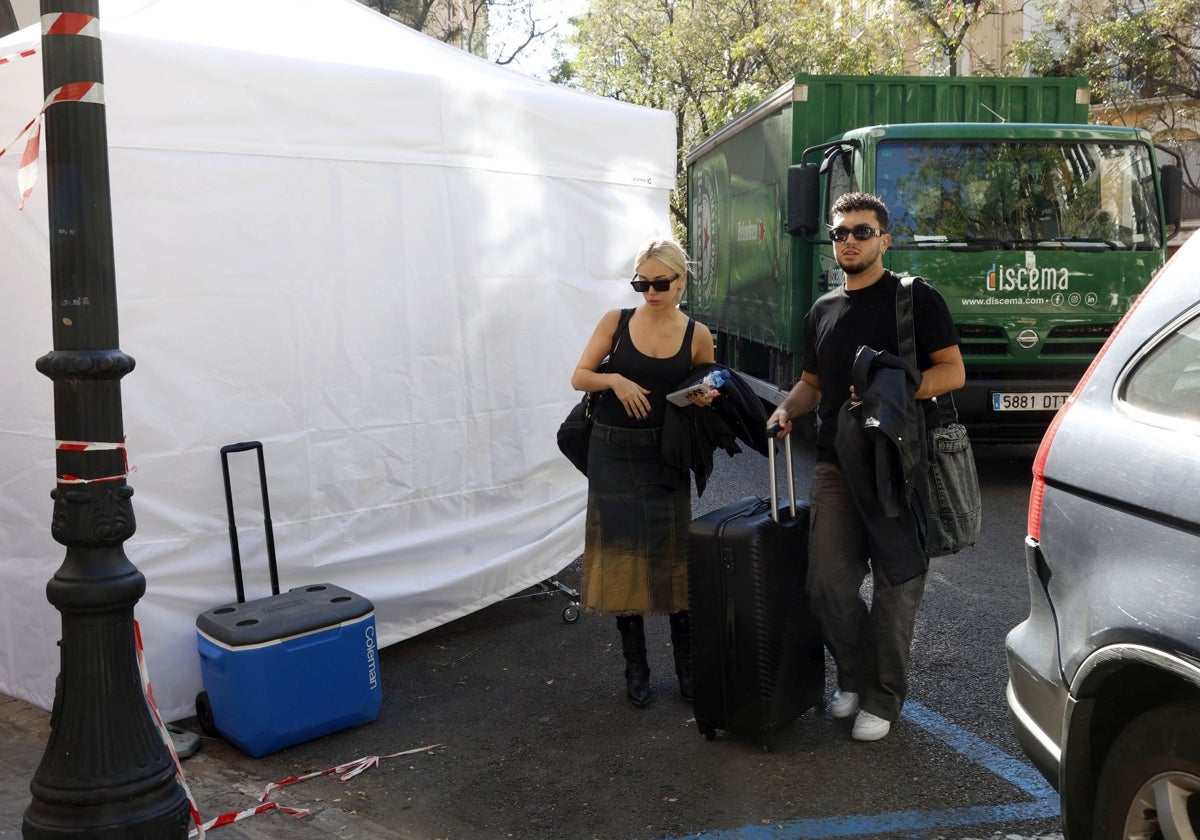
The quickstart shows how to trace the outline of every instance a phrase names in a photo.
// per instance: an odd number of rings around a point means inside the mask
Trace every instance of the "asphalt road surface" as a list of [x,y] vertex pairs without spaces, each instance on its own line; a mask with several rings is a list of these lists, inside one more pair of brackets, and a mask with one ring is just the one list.
[[[722,733],[709,742],[697,731],[689,706],[677,696],[666,618],[647,620],[655,701],[640,711],[625,701],[619,636],[613,619],[587,615],[570,625],[561,619],[567,600],[559,595],[505,601],[382,651],[384,706],[377,722],[255,760],[255,772],[282,779],[367,755],[383,755],[435,743],[443,745],[426,753],[389,760],[343,784],[332,777],[311,782],[303,794],[345,808],[411,838],[456,840],[480,838],[596,838],[600,840],[789,840],[793,838],[1058,838],[1058,798],[1024,758],[1012,734],[1005,706],[1004,634],[1027,615],[1028,595],[1022,547],[1033,447],[995,447],[976,451],[986,505],[980,545],[957,556],[934,559],[917,624],[905,716],[883,741],[866,744],[852,741],[848,724],[813,709],[786,728],[767,753],[759,744]],[[718,452],[716,471],[693,511],[696,516],[746,495],[767,494],[766,460],[753,452],[730,458]],[[813,453],[803,444],[795,452],[799,497],[806,497]],[[561,581],[578,586],[579,561],[562,570]]]

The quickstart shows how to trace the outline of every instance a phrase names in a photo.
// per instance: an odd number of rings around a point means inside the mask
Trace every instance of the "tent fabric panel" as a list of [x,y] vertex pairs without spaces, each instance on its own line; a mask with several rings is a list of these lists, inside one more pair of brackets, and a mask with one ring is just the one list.
[[[555,573],[581,551],[584,486],[553,444],[553,431],[575,397],[568,385],[573,363],[600,315],[630,296],[623,281],[638,241],[662,226],[663,195],[636,187],[613,199],[603,184],[424,166],[378,178],[376,163],[311,162],[301,180],[288,159],[113,149],[111,154],[121,345],[138,363],[122,384],[138,529],[125,551],[149,580],[138,608],[160,702],[169,715],[185,716],[199,684],[192,622],[198,613],[233,597],[218,448],[249,437],[265,442],[281,577],[285,587],[326,580],[365,594],[375,602],[382,644],[393,643],[472,611]],[[63,552],[47,535],[54,464],[51,384],[31,367],[49,345],[46,255],[25,248],[12,262],[10,319],[26,325],[3,338],[5,358],[26,361],[14,384],[27,398],[0,432],[0,450],[17,471],[5,484],[3,504],[38,525],[5,532],[6,578],[0,601],[0,647],[17,659],[0,676],[0,689],[45,706],[52,698],[58,618],[43,591]],[[233,467],[249,595],[266,594],[256,475],[249,460]],[[44,195],[36,194],[24,211],[0,210],[0,218],[44,219]],[[20,239],[21,227],[0,229],[0,248]],[[46,630],[34,646],[25,640],[30,625]],[[14,170],[0,158],[0,184]]]

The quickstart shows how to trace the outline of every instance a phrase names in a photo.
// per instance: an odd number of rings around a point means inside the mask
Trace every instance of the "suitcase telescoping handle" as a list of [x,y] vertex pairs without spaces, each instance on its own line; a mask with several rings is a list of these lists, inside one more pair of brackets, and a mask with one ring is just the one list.
[[[779,519],[778,509],[777,474],[776,468],[775,436],[781,429],[780,424],[776,423],[767,428],[769,462],[771,515],[777,523]],[[792,451],[790,443],[790,435],[784,437],[785,454],[788,486],[790,495],[790,512],[793,519],[796,514],[796,497],[794,477]]]
[[272,595],[279,595],[278,574],[265,468],[265,462],[262,443],[258,441],[246,441],[223,446],[220,450],[227,510],[231,548],[237,598],[237,603],[245,603],[245,598],[240,553],[236,527],[228,461],[228,454],[256,449],[262,500],[268,562]]

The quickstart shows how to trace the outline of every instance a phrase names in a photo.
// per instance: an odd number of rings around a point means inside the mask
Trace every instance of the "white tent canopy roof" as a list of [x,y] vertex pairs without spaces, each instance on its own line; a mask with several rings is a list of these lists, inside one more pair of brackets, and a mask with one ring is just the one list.
[[[666,206],[676,164],[672,115],[569,91],[506,70],[431,40],[347,0],[107,0],[101,9],[121,349],[138,361],[121,386],[138,531],[124,547],[149,584],[137,610],[157,699],[168,720],[188,715],[201,681],[193,626],[198,613],[235,598],[218,448],[247,438],[264,441],[282,585],[334,582],[373,600],[382,644],[394,643],[519,591],[563,569],[581,550],[585,483],[555,449],[554,430],[571,403],[570,372],[599,316],[632,297],[624,283],[642,239],[667,232]],[[0,359],[8,392],[0,413],[0,690],[48,708],[53,697],[59,617],[44,596],[65,551],[49,537],[55,437],[51,382],[34,370],[34,360],[52,348],[45,174],[19,212],[15,174],[23,141],[0,159],[0,253],[5,253],[5,306],[0,313]],[[268,594],[256,471],[252,455],[230,460],[249,598]],[[0,62],[0,143],[7,142],[39,111],[43,97],[40,58]],[[32,27],[0,40],[0,60],[38,44]]]

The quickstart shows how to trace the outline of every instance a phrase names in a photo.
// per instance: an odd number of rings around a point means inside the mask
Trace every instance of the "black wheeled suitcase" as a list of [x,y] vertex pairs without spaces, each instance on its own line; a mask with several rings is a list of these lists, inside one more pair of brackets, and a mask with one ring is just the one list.
[[689,530],[688,570],[695,719],[700,732],[710,741],[719,729],[756,738],[769,751],[779,730],[806,711],[823,704],[825,672],[824,653],[819,624],[809,607],[804,585],[807,569],[808,505],[796,502],[789,440],[786,451],[791,504],[778,502],[776,489],[775,448],[773,440],[770,451],[771,498],[747,497],[695,519]]

